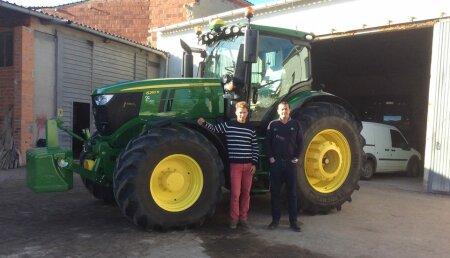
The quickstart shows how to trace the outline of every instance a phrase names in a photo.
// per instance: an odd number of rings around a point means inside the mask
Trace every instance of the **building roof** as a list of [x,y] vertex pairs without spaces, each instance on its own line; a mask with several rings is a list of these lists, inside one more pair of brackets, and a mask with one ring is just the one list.
[[55,24],[69,27],[78,30],[83,31],[99,36],[115,41],[119,42],[139,48],[147,51],[152,52],[165,58],[167,57],[168,53],[164,51],[158,49],[138,42],[133,40],[122,37],[118,35],[112,34],[83,24],[54,15],[38,10],[34,10],[34,8],[28,8],[12,3],[2,0],[0,0],[0,8],[4,8],[10,10],[15,11],[39,18],[44,19],[51,21]]

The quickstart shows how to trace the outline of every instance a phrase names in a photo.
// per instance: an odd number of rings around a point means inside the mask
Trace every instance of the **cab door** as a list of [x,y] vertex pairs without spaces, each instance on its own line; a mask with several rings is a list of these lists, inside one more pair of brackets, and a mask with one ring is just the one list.
[[392,161],[393,171],[401,171],[405,169],[409,158],[411,154],[410,148],[406,140],[400,132],[396,130],[390,129],[391,139],[392,145],[390,149],[392,158]]
[[390,134],[389,129],[383,126],[377,126],[374,130],[374,134],[376,150],[377,154],[377,172],[388,172],[393,171],[395,165],[392,159],[391,145],[391,138]]
[[307,82],[311,79],[310,68],[310,53],[308,47],[290,39],[277,37],[273,35],[269,35],[259,34],[259,45],[256,63],[252,64],[251,88],[250,115],[250,121],[255,122],[260,122],[268,111],[273,111],[272,107],[276,103],[288,93],[291,86]]

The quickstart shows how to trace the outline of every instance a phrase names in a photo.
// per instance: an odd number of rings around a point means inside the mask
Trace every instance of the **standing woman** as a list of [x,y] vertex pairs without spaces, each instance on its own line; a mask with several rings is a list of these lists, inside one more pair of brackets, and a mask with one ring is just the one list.
[[203,118],[199,118],[197,123],[207,128],[211,131],[225,135],[228,153],[228,159],[230,163],[231,194],[230,199],[230,228],[235,229],[238,224],[244,228],[249,228],[247,217],[250,204],[250,193],[253,174],[255,173],[258,160],[258,154],[259,150],[256,136],[256,132],[253,126],[247,122],[248,110],[248,104],[244,101],[236,103],[236,120],[232,120],[214,125],[207,122]]

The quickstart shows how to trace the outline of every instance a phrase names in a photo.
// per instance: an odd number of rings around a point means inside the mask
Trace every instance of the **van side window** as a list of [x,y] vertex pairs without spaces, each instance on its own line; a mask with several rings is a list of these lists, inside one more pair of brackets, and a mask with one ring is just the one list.
[[398,131],[394,130],[390,130],[391,134],[392,147],[397,148],[406,148],[408,145],[405,139],[404,138]]

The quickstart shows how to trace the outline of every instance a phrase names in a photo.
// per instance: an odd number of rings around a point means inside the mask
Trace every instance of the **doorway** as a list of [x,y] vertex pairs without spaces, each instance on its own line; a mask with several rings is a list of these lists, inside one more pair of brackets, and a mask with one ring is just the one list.
[[[73,127],[72,129],[74,133],[81,136],[82,134],[82,130],[88,128],[90,128],[90,104],[88,103],[77,102],[73,102]],[[78,139],[72,138],[72,146],[73,158],[75,159],[79,159],[83,146],[83,142],[79,141]]]

